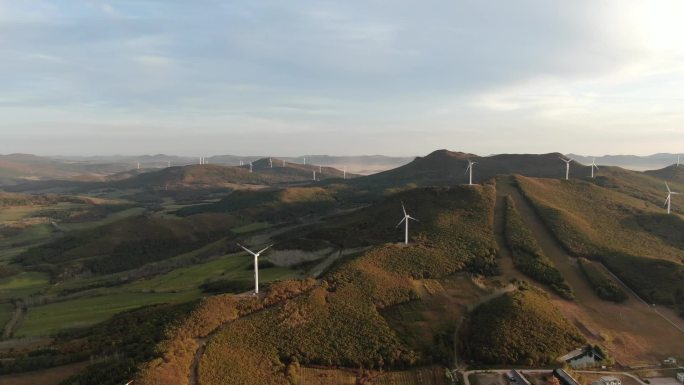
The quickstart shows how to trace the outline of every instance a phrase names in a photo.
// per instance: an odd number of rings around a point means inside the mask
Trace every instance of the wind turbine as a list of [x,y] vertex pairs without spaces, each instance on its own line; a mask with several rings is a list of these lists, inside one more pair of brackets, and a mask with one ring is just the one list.
[[477,162],[473,162],[468,159],[468,166],[466,170],[466,173],[470,172],[469,173],[469,185],[473,185],[472,180],[473,164],[477,164]]
[[322,174],[322,165],[319,165],[319,174]]
[[258,258],[262,253],[274,245],[270,245],[263,249],[257,252],[256,253],[238,243],[238,247],[239,246],[250,254],[254,256],[254,261],[255,283],[255,288],[254,295],[257,295],[259,292],[259,287],[258,266]]
[[273,165],[272,158],[269,158],[269,162],[270,168],[273,168]]
[[284,159],[282,162],[282,167],[286,167],[286,162]]
[[597,166],[595,162],[595,158],[592,158],[592,162],[590,166],[591,170],[591,178],[594,178],[594,170],[595,168],[598,172],[599,167]]
[[304,156],[303,159],[303,164],[306,165],[306,156]]
[[405,223],[405,244],[408,244],[408,236],[409,220],[413,220],[418,221],[417,219],[412,217],[406,212],[405,207],[402,200],[401,204],[404,216],[402,220],[397,224],[396,228],[397,228],[403,223]]
[[251,161],[249,164],[249,172],[252,173],[253,171],[253,166]]
[[313,181],[316,181],[316,172],[317,171],[313,170]]
[[668,194],[665,203],[666,206],[667,204],[667,214],[670,214],[671,212],[671,205],[672,195],[680,195],[680,193],[671,191],[666,181],[666,187],[668,191]]
[[140,169],[140,162],[137,162],[137,169]]
[[680,165],[680,156],[678,153],[677,157],[677,161],[676,166],[679,167]]
[[571,158],[566,159],[561,157],[559,157],[560,159],[566,163],[566,173],[565,180],[568,180],[569,178],[570,162],[574,160]]

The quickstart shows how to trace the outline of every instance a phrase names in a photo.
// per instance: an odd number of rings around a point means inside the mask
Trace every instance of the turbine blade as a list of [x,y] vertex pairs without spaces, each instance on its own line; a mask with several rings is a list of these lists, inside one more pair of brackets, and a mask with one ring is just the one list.
[[412,220],[420,222],[419,221],[419,220],[413,217],[409,216],[407,217]]
[[407,217],[406,216],[394,227],[397,228],[405,221]]
[[249,253],[253,255],[257,255],[255,253],[238,243],[237,245],[239,246],[243,249]]
[[664,206],[667,205],[671,198],[671,196],[669,193],[664,203]]
[[403,205],[403,201],[401,201],[402,209],[405,216],[407,215],[404,204]]
[[469,171],[471,167],[470,163],[464,173],[465,174],[467,174]]
[[265,248],[257,252],[256,254],[259,255],[271,247],[273,245],[270,245]]
[[665,182],[666,186],[668,192],[671,193],[671,191],[667,182]]

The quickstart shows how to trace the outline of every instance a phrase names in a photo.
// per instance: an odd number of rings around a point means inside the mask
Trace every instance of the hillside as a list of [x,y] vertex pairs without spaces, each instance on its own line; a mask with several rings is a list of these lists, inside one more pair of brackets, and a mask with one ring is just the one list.
[[643,172],[646,174],[663,180],[672,183],[684,184],[684,165],[672,165],[661,169],[655,170],[650,170]]
[[[497,175],[514,174],[547,178],[562,178],[565,174],[565,165],[560,159],[561,153],[553,153],[536,155],[524,154],[505,154],[483,157],[472,154],[442,150],[438,150],[424,157],[418,157],[411,163],[394,169],[355,180],[354,184],[363,186],[446,185],[468,184],[468,176],[465,172],[468,166],[468,160],[476,162],[473,173],[473,183],[478,183],[489,179]],[[570,178],[584,178],[590,174],[589,168],[574,162],[571,167]]]
[[549,300],[545,294],[534,289],[525,289],[503,295],[477,307],[468,318],[461,331],[461,348],[466,355],[477,362],[487,364],[510,364],[530,366],[542,366],[554,363],[556,358],[582,345],[585,341],[577,329],[565,319]]
[[236,226],[240,222],[231,217],[214,214],[209,214],[180,219],[167,219],[143,216],[131,217],[102,226],[69,233],[49,243],[31,248],[18,256],[17,262],[35,269],[46,269],[54,275],[67,273],[72,274],[87,271],[100,274],[122,271],[141,266],[147,263],[171,257],[193,249],[230,234],[228,228]]
[[[649,302],[677,305],[684,303],[684,264],[684,240],[675,234],[684,234],[684,221],[680,215],[665,215],[661,208],[651,206],[640,200],[619,192],[599,187],[591,183],[576,180],[566,181],[517,177],[518,186],[554,234],[567,250],[574,255],[602,261],[609,269]],[[666,222],[669,226],[663,227]]]

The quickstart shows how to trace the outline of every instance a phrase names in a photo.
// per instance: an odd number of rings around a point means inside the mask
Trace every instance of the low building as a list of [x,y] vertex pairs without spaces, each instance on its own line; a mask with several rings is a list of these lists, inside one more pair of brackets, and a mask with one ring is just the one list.
[[673,357],[669,357],[664,360],[663,359],[663,364],[666,365],[675,365],[677,364],[677,360]]
[[680,372],[676,374],[677,381],[678,379],[679,381],[684,383],[684,372]]
[[611,376],[603,376],[605,377],[601,377],[598,381],[592,382],[592,385],[621,385],[621,381],[619,378]]
[[560,380],[561,385],[580,385],[579,382],[563,369],[555,369],[553,372],[554,377],[558,378],[559,382]]
[[598,366],[600,362],[604,360],[604,357],[591,346],[587,346],[585,347],[579,348],[572,351],[563,356],[558,358],[559,362],[567,363],[571,367],[574,369],[584,369]]

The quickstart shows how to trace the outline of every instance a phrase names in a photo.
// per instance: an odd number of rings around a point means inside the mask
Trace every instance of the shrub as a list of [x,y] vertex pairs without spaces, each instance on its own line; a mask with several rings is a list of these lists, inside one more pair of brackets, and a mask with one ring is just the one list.
[[629,298],[623,289],[616,283],[612,277],[605,273],[592,262],[584,258],[579,258],[578,263],[581,270],[598,296],[603,299],[619,303],[625,301]]

